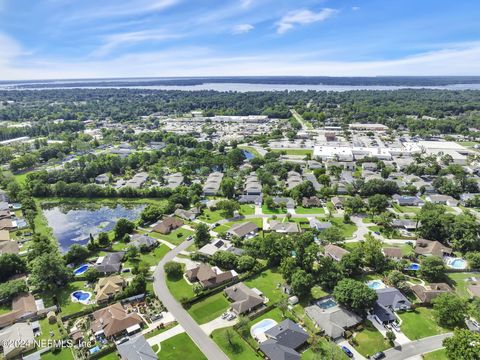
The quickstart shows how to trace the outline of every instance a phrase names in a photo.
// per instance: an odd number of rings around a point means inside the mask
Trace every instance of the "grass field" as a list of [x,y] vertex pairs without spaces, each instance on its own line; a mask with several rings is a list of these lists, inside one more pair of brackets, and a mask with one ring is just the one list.
[[220,220],[224,219],[224,218],[219,210],[211,211],[210,209],[206,208],[205,210],[204,208],[202,215],[197,218],[203,221],[210,223],[214,223]]
[[355,336],[355,340],[359,343],[355,348],[358,352],[365,356],[371,355],[379,351],[385,350],[391,347],[388,341],[384,339],[383,335],[372,325],[370,321],[366,321],[364,324],[364,329]]
[[169,360],[188,359],[203,360],[207,360],[207,359],[191,339],[186,333],[182,333],[161,342],[160,347],[161,349],[159,353],[157,354],[159,359]]
[[447,332],[447,330],[439,326],[435,321],[432,309],[421,307],[417,307],[415,311],[398,314],[403,321],[401,328],[405,335],[413,341],[414,340]]
[[323,208],[316,207],[306,208],[299,206],[300,207],[296,207],[295,210],[297,214],[324,214],[325,212]]
[[[82,290],[92,292],[94,291],[90,288],[86,288],[86,281],[73,281],[61,289],[58,290],[55,294],[57,297],[58,302],[61,308],[62,316],[75,313],[84,310],[89,307],[91,307],[94,305],[84,305],[78,302],[71,301],[71,293],[77,290]],[[53,305],[53,299],[52,301],[53,292],[44,292],[42,295],[46,306],[50,306]]]
[[352,234],[357,230],[357,226],[354,224],[345,224],[342,218],[332,218],[331,220],[332,224],[333,224],[338,227],[345,238],[350,238],[354,235]]
[[423,355],[423,359],[426,360],[449,360],[447,356],[446,351],[445,349],[441,349]]
[[118,360],[120,359],[116,352],[114,351],[106,355],[101,357],[100,360]]
[[56,353],[54,353],[50,351],[42,354],[41,357],[42,360],[73,360],[74,358],[72,352],[70,348],[62,348],[60,352]]
[[244,204],[240,205],[240,214],[245,215],[253,215],[255,212],[255,206],[250,204]]
[[447,276],[451,279],[455,288],[456,293],[461,297],[466,299],[470,298],[470,295],[467,290],[468,282],[464,279],[471,277],[479,277],[478,273],[449,273]]
[[262,205],[262,213],[265,214],[286,214],[287,212],[286,208],[282,210],[281,208],[272,209],[267,207],[267,205]]
[[[225,328],[216,330],[212,333],[212,337],[215,342],[219,347],[223,350],[230,360],[255,360],[262,359],[243,339],[236,331],[231,328]],[[233,335],[229,342],[226,333],[229,332]]]
[[309,149],[281,149],[283,150],[277,149],[275,149],[271,151],[278,152],[285,152],[287,156],[288,155],[313,155],[313,150]]
[[140,255],[137,261],[127,261],[124,265],[124,267],[130,267],[134,266],[135,262],[144,263],[149,266],[153,266],[157,265],[160,260],[170,251],[170,248],[164,244],[160,244],[160,245],[156,247],[156,248],[149,252],[144,254],[140,254]]
[[193,287],[187,283],[183,276],[178,277],[174,278],[174,277],[167,276],[166,280],[167,282],[167,287],[169,288],[170,292],[177,300],[188,299],[194,297]]
[[283,278],[276,268],[272,268],[274,269],[269,269],[245,281],[246,285],[251,288],[256,288],[260,290],[270,301],[274,303],[279,301],[282,297],[286,296],[282,291],[281,286],[277,288],[277,284],[283,284],[284,282]]
[[178,245],[184,241],[189,235],[193,235],[194,233],[193,231],[183,228],[178,228],[170,233],[170,234],[165,235],[154,232],[149,233],[150,236],[164,240],[174,245]]
[[223,291],[216,294],[208,297],[192,305],[187,311],[198,324],[203,324],[208,322],[218,317],[229,308],[230,304],[223,294]]

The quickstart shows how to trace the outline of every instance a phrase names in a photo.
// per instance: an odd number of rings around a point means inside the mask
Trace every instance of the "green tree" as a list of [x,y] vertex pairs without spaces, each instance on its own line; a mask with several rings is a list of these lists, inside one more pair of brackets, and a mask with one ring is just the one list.
[[110,244],[110,239],[108,233],[104,232],[100,232],[98,236],[98,243],[100,247],[104,248],[109,246]]
[[388,208],[389,204],[388,199],[385,195],[380,194],[376,194],[368,198],[368,208],[370,212],[374,215],[377,215],[383,212]]
[[200,248],[207,244],[210,241],[211,237],[208,226],[204,223],[200,223],[196,225],[196,230],[194,239],[195,245],[196,243],[197,248]]
[[220,200],[216,205],[217,209],[221,210],[222,211],[222,215],[226,218],[231,218],[234,216],[234,212],[240,209],[240,207],[237,201],[233,200]]
[[84,261],[89,257],[90,253],[90,251],[84,246],[78,244],[74,244],[72,245],[71,245],[67,253],[64,254],[64,259],[67,264],[73,263],[74,264],[79,264]]
[[292,276],[291,282],[291,286],[295,294],[300,298],[304,298],[310,294],[311,288],[313,285],[313,279],[312,275],[308,273],[301,269],[298,269]]
[[71,277],[71,271],[65,266],[63,258],[56,252],[49,253],[46,253],[36,258],[30,262],[31,273],[29,279],[30,283],[35,287],[44,291],[53,290],[67,284]]
[[217,266],[223,269],[231,270],[232,269],[236,268],[237,264],[237,256],[231,252],[227,251],[220,251],[222,250],[218,251],[212,256],[211,261]]
[[135,224],[127,219],[122,218],[120,219],[119,219],[115,225],[113,230],[115,235],[115,239],[119,240],[123,238],[126,234],[130,234],[135,228]]
[[448,359],[455,360],[476,360],[480,359],[480,334],[478,333],[472,332],[466,329],[456,329],[453,336],[448,338],[444,339],[443,343],[445,347]]
[[222,193],[226,198],[231,199],[235,196],[235,181],[233,178],[229,177],[224,177],[222,180],[221,185],[221,189]]
[[23,258],[16,254],[10,254],[6,253],[1,255],[0,256],[0,282],[3,282],[11,278],[12,276],[21,274],[26,272],[27,269],[26,264]]
[[170,277],[174,278],[181,277],[183,273],[183,269],[182,264],[172,261],[168,261],[164,266],[165,273]]
[[334,298],[341,304],[355,311],[363,313],[372,307],[374,303],[377,299],[377,295],[375,291],[362,282],[352,279],[342,279],[335,287],[333,293]]
[[249,255],[243,255],[238,258],[237,263],[237,270],[240,272],[252,271],[256,264],[256,259]]
[[419,272],[420,276],[421,276],[430,282],[442,282],[445,278],[446,268],[445,264],[441,258],[436,256],[431,256],[426,258],[422,261],[421,266]]
[[467,314],[467,306],[464,300],[454,294],[450,293],[445,293],[438,296],[432,300],[433,304],[434,313],[437,320],[440,325],[449,328],[453,328],[457,326],[463,326],[465,322],[465,318]]

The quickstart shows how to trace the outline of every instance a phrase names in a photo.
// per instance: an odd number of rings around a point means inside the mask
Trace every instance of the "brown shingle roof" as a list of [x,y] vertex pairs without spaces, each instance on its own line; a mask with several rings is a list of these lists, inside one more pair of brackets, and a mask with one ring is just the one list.
[[10,241],[10,234],[8,230],[0,230],[0,241]]
[[174,217],[167,217],[153,228],[153,231],[163,234],[167,234],[176,229],[182,226],[184,223],[182,220]]
[[422,255],[431,255],[441,257],[445,255],[443,254],[448,254],[452,253],[452,248],[450,248],[437,241],[434,241],[422,239],[418,239],[416,242],[415,253]]
[[107,300],[122,290],[125,282],[122,277],[118,275],[106,277],[104,278],[100,278],[95,288],[96,298],[97,301],[103,301]]
[[394,247],[387,247],[383,249],[383,251],[385,256],[391,258],[402,258],[402,252],[400,248]]
[[143,323],[142,318],[136,313],[130,313],[128,314],[120,303],[116,303],[105,308],[95,311],[92,315],[94,320],[91,324],[92,331],[96,332],[102,330],[106,337],[114,336],[124,331],[131,326]]
[[349,253],[348,251],[336,245],[330,244],[329,244],[324,247],[324,253],[329,256],[335,260],[340,261],[343,257],[344,256]]
[[242,314],[250,311],[264,303],[264,299],[243,283],[241,282],[225,289],[224,292],[230,300],[234,301],[231,306],[232,309],[239,314]]
[[203,287],[208,288],[216,286],[228,281],[232,280],[235,276],[232,271],[227,271],[217,274],[209,265],[205,264],[201,264],[199,267],[189,270],[186,275],[190,281],[196,281],[198,280]]
[[451,288],[448,284],[444,283],[432,283],[426,286],[418,285],[413,285],[411,288],[419,300],[423,303],[429,303],[435,298],[441,294],[449,292],[453,292]]

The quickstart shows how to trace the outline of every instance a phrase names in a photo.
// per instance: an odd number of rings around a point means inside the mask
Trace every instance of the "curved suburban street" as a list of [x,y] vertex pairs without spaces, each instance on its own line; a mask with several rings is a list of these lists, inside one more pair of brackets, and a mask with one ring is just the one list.
[[385,359],[392,360],[403,360],[439,349],[443,347],[443,340],[454,335],[451,333],[442,334],[428,337],[408,343],[399,347],[389,349],[384,352],[386,356]]
[[164,264],[169,261],[170,261],[182,251],[188,248],[193,243],[193,239],[188,241],[185,241],[166,254],[162,260],[158,264],[155,270],[153,287],[156,295],[168,310],[175,318],[180,325],[187,333],[203,353],[209,360],[228,360],[228,358],[217,345],[202,329],[191,317],[183,307],[171,294],[167,286],[165,277]]

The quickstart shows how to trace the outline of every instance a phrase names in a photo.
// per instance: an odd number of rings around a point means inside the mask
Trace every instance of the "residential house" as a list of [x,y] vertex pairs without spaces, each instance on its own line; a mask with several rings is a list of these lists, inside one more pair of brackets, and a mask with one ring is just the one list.
[[240,195],[238,198],[238,202],[241,204],[254,204],[258,206],[261,206],[263,201],[263,198],[261,194],[259,195]]
[[4,218],[6,219],[0,219],[0,230],[6,230],[10,231],[15,229],[17,227],[11,219]]
[[454,292],[449,285],[445,283],[433,283],[424,286],[422,285],[415,285],[411,286],[412,290],[421,303],[430,304],[432,300],[441,294],[445,293],[449,293]]
[[275,205],[280,206],[283,204],[284,204],[287,209],[294,209],[295,207],[295,202],[292,198],[286,197],[273,197],[272,199]]
[[424,200],[416,196],[406,196],[396,194],[392,196],[393,200],[400,206],[423,206],[424,204]]
[[378,164],[375,162],[366,162],[362,163],[362,170],[375,171],[377,171],[378,167]]
[[208,243],[198,250],[198,253],[202,254],[206,256],[213,256],[216,252],[221,251],[230,251],[230,249],[234,247],[231,242],[231,241],[223,239],[214,239],[209,243]]
[[344,203],[345,198],[342,198],[340,197],[335,196],[331,198],[331,201],[333,205],[337,210],[342,209],[343,209]]
[[257,176],[253,171],[252,173],[247,176],[245,180],[244,191],[245,195],[260,195],[262,192],[262,186]]
[[166,187],[171,189],[175,189],[183,184],[184,178],[183,174],[179,172],[175,173],[165,176],[165,179],[167,183]]
[[6,200],[4,201],[0,201],[0,211],[5,211],[9,210],[10,207],[8,202]]
[[0,210],[0,220],[5,219],[11,219],[12,215],[13,214],[9,211],[11,210]]
[[12,301],[12,309],[10,312],[0,315],[0,328],[3,328],[12,324],[18,321],[23,321],[30,318],[35,316],[38,312],[37,304],[32,294],[28,293],[22,293],[15,296]]
[[126,332],[131,333],[140,327],[143,322],[143,320],[136,312],[128,313],[119,302],[114,304],[96,311],[91,315],[92,319],[90,327],[96,336],[103,334],[107,338],[115,337],[123,334]]
[[310,218],[309,219],[309,224],[310,228],[320,231],[323,231],[334,226],[329,222],[323,222],[316,218],[312,218],[314,217]]
[[461,204],[465,206],[470,201],[477,199],[477,198],[480,199],[480,194],[476,193],[464,193],[460,195]]
[[9,241],[0,241],[0,254],[19,254],[20,249],[18,244],[17,241],[11,240]]
[[310,181],[312,184],[315,191],[319,191],[321,188],[321,186],[316,177],[313,173],[304,173],[304,175],[303,176],[306,181]]
[[329,256],[330,257],[336,261],[339,262],[343,257],[344,256],[350,252],[336,245],[330,244],[329,244],[324,247],[324,252],[325,256]]
[[260,350],[263,352],[267,359],[273,360],[280,359],[290,359],[288,360],[300,359],[301,357],[297,350],[303,346],[307,341],[309,337],[308,333],[296,323],[289,319],[286,319],[268,330],[263,335],[267,338],[260,343]]
[[392,221],[392,227],[400,229],[403,229],[408,231],[412,231],[416,229],[417,227],[417,221],[412,220],[408,219],[396,219]]
[[449,206],[454,207],[458,206],[459,201],[450,196],[446,195],[434,194],[430,194],[425,197],[426,200],[435,204],[440,204]]
[[448,255],[452,255],[453,249],[446,246],[437,241],[428,240],[422,239],[417,239],[414,252],[419,255],[430,256],[435,256],[442,257]]
[[120,271],[122,266],[122,262],[125,252],[114,252],[112,253],[108,253],[104,256],[98,258],[94,267],[99,273],[103,274],[107,274],[116,273]]
[[164,235],[168,234],[172,231],[184,225],[184,223],[182,220],[175,217],[165,217],[162,221],[157,224],[153,229],[153,231],[157,232]]
[[104,184],[108,183],[110,178],[108,174],[106,173],[102,174],[101,174],[95,177],[95,182],[98,184]]
[[8,327],[0,331],[0,340],[3,358],[7,359],[11,359],[20,357],[22,353],[29,351],[35,348],[34,334],[32,326],[29,324],[24,322],[20,322]]
[[219,172],[212,172],[208,177],[205,183],[203,188],[203,192],[205,196],[213,196],[218,194],[220,189],[221,184],[223,177],[223,173]]
[[299,185],[303,182],[301,174],[295,171],[289,171],[287,174],[286,186],[288,190],[290,190]]
[[132,179],[127,180],[124,186],[133,188],[138,189],[142,187],[148,179],[149,175],[145,172],[141,172],[136,174],[135,174]]
[[230,301],[233,301],[231,308],[237,315],[246,314],[259,308],[264,303],[264,299],[260,292],[256,289],[252,289],[247,286],[242,282],[240,282],[225,289],[224,293]]
[[211,267],[208,265],[202,263],[197,267],[187,271],[186,276],[190,282],[199,282],[205,289],[216,287],[220,285],[233,280],[237,278],[238,274],[233,270],[223,272],[216,267]]
[[230,234],[234,236],[236,236],[243,239],[244,238],[248,236],[251,237],[255,236],[259,230],[257,225],[250,221],[249,222],[241,223],[233,225],[228,232]]
[[150,345],[142,334],[140,334],[131,338],[127,341],[121,344],[117,345],[117,350],[121,360],[157,360],[158,358],[156,353],[155,353]]
[[403,255],[401,249],[397,247],[385,247],[387,248],[383,248],[382,251],[385,257],[398,261],[401,259],[402,259]]
[[480,297],[480,283],[475,282],[470,284],[467,287],[467,292],[471,295],[472,299],[474,297]]
[[309,306],[305,308],[305,313],[318,327],[322,329],[326,335],[335,340],[344,336],[344,332],[362,322],[362,318],[356,314],[336,304],[334,306],[323,308],[317,305]]
[[322,201],[316,196],[313,196],[309,197],[303,197],[302,200],[302,206],[306,208],[315,207],[321,207],[322,205]]
[[381,289],[376,289],[377,299],[374,305],[373,310],[374,314],[381,323],[385,324],[390,323],[395,321],[396,319],[394,312],[397,311],[403,311],[407,310],[411,308],[411,303],[398,289],[394,288],[385,288]]
[[131,241],[130,245],[138,248],[139,249],[146,249],[151,250],[159,245],[159,244],[158,240],[152,237],[146,235],[140,234],[135,234],[130,236]]
[[7,230],[0,230],[0,240],[1,242],[6,241],[10,241],[10,232]]
[[271,220],[269,224],[269,229],[272,231],[279,233],[298,233],[300,232],[300,228],[297,222],[284,222],[275,220]]
[[196,218],[199,214],[199,210],[197,208],[193,208],[189,210],[179,209],[177,209],[174,214],[179,217],[183,219],[188,221],[192,221],[196,219]]
[[114,296],[122,291],[125,285],[125,281],[123,277],[119,275],[115,275],[107,277],[100,278],[97,283],[94,291],[96,295],[95,297],[97,303],[101,303],[106,302],[114,298]]

